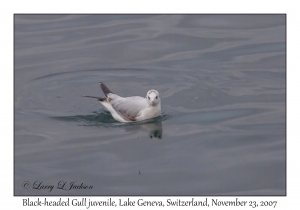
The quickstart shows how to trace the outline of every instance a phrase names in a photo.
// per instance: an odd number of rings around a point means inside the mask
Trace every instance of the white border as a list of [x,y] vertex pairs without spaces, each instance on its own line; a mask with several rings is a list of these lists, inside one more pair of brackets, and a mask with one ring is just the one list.
[[[299,13],[297,7],[296,1],[289,1],[294,3],[287,3],[287,1],[268,1],[255,0],[244,2],[240,1],[191,1],[187,0],[183,1],[160,0],[144,1],[81,1],[81,5],[74,1],[64,1],[59,0],[45,1],[15,1],[6,1],[1,4],[1,46],[1,97],[2,95],[1,106],[2,114],[1,127],[3,132],[1,144],[1,160],[2,174],[1,179],[2,183],[0,186],[2,199],[1,204],[6,209],[19,209],[22,205],[22,201],[23,197],[13,197],[13,190],[13,106],[13,18],[13,13],[152,13],[224,13],[287,13],[287,100],[287,158],[288,162],[287,167],[287,197],[240,197],[244,200],[250,200],[254,198],[257,201],[266,199],[279,201],[276,209],[287,209],[290,207],[298,207],[299,171],[299,162],[298,155],[300,138],[299,140],[297,133],[298,126],[296,119],[300,118],[296,108],[300,107],[297,100],[300,92],[299,85],[299,68],[296,62],[300,59],[297,51],[299,48]],[[219,199],[232,200],[234,197],[218,197]],[[102,198],[94,197],[87,197],[96,200]],[[55,201],[58,197],[50,197]],[[31,209],[36,207],[26,207],[26,209]],[[72,208],[61,207],[61,209],[68,209]],[[145,197],[150,200],[153,197]],[[167,199],[165,196],[161,199]]]

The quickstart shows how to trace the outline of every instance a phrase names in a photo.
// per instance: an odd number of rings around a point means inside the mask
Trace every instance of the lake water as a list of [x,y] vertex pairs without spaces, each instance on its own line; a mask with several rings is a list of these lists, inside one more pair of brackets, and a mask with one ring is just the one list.
[[[14,195],[286,195],[286,15],[14,15]],[[112,91],[122,96],[145,95],[149,89],[159,90],[162,101],[162,114],[157,118],[143,122],[127,124],[117,122],[96,100],[80,97],[84,95],[104,96],[99,86],[100,81],[105,83]]]

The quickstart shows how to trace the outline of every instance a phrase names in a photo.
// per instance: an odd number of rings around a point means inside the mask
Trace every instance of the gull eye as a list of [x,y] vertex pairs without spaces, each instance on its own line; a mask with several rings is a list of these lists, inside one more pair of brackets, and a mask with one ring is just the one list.
[[147,97],[149,101],[150,99],[149,95],[148,97]]
[[156,96],[156,99],[158,99],[158,96]]

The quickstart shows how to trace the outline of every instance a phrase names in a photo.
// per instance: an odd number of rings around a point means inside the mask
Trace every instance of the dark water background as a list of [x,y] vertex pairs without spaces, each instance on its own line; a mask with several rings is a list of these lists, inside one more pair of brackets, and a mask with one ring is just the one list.
[[[14,91],[14,195],[286,195],[286,19],[285,15],[14,15],[14,50],[15,54]],[[99,86],[100,80],[120,96],[145,95],[149,89],[158,89],[162,99],[162,116],[145,122],[126,124],[116,122],[106,110],[95,100],[79,97],[85,95],[103,96]],[[77,185],[94,187],[91,189],[57,190],[57,186],[68,189],[72,181]],[[54,190],[41,189],[54,185]]]

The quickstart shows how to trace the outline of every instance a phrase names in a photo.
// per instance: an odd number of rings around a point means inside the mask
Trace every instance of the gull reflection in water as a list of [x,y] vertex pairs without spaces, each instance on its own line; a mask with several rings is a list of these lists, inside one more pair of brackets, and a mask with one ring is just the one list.
[[163,130],[162,125],[162,123],[160,122],[155,122],[157,123],[152,123],[141,125],[141,128],[146,131],[147,131],[150,138],[157,138],[161,139],[162,137]]
[[148,136],[151,138],[155,138],[162,139],[162,135],[163,131],[162,124],[161,122],[151,122],[153,123],[141,124],[136,124],[133,126],[131,126],[125,127],[125,130],[131,132],[136,132],[140,130],[142,130],[148,133]]

